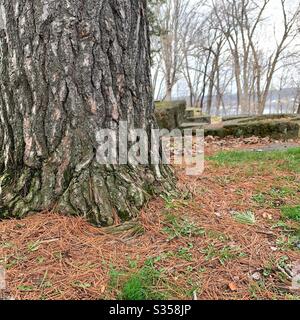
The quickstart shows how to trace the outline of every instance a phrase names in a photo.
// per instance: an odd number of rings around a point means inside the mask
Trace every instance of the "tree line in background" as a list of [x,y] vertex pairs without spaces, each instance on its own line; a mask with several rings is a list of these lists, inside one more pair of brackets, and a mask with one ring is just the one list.
[[[266,110],[267,102],[275,103],[278,112],[283,111],[283,105],[290,112],[300,112],[300,90],[299,55],[300,1],[274,0],[214,0],[208,1],[202,0],[195,2],[187,0],[153,0],[149,2],[150,11],[153,65],[152,70],[153,84],[156,99],[165,100],[172,100],[174,96],[174,89],[180,82],[184,86],[189,106],[198,107],[208,114],[263,114]],[[272,100],[272,93],[276,89],[276,102]],[[277,1],[277,8],[272,7]],[[286,89],[289,94],[283,94]],[[277,19],[273,17],[275,11]]]

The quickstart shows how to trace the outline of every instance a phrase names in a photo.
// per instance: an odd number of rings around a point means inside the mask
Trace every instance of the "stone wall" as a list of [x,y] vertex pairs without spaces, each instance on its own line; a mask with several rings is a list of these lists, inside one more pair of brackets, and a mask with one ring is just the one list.
[[182,100],[182,101],[159,102],[155,102],[155,114],[159,127],[159,128],[164,129],[172,130],[176,128],[179,128],[180,126],[183,122],[185,117],[186,105],[186,101]]
[[221,124],[208,126],[205,129],[205,135],[207,135],[223,137],[227,136],[244,137],[256,136],[261,137],[269,137],[277,139],[281,138],[285,139],[296,138],[300,138],[300,117],[296,115],[272,115],[270,116],[248,117],[236,119],[232,119],[222,122]]

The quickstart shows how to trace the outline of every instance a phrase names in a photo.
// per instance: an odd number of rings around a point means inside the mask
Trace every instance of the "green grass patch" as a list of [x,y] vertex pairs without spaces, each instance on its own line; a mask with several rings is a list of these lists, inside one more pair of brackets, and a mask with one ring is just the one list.
[[294,199],[297,195],[297,190],[290,187],[284,186],[282,187],[273,187],[268,191],[255,194],[251,197],[251,200],[258,204],[259,206],[264,207],[270,207],[275,208],[282,205],[287,203],[290,199]]
[[206,236],[211,239],[217,240],[222,242],[226,242],[230,241],[230,236],[218,231],[213,230],[209,230],[206,232]]
[[288,219],[295,221],[300,222],[300,204],[299,206],[287,207],[285,207],[281,208],[281,210],[282,216]]
[[276,241],[276,245],[282,250],[284,251],[287,250],[300,250],[300,231],[296,231],[296,232],[285,235],[282,234]]
[[278,228],[282,230],[281,235],[277,239],[276,244],[283,250],[290,250],[288,249],[296,250],[300,249],[300,206],[294,207],[282,207],[281,210],[282,217],[284,218],[284,221],[280,220],[270,228],[272,229],[276,229]]
[[269,162],[281,162],[276,164],[279,167],[283,169],[287,169],[294,172],[300,172],[300,148],[296,147],[297,148],[290,148],[286,150],[257,152],[255,151],[226,151],[220,152],[214,155],[207,159],[213,161],[219,165],[234,166],[244,165],[246,163],[255,163],[255,162],[263,164]]
[[17,287],[18,290],[22,292],[29,292],[34,290],[34,287],[33,286],[25,285],[21,285]]
[[273,198],[282,198],[291,196],[295,196],[295,191],[292,189],[288,187],[273,187],[268,193],[269,196]]
[[205,235],[205,231],[204,229],[199,227],[193,222],[188,219],[178,217],[173,214],[167,213],[169,214],[166,214],[165,222],[166,226],[162,230],[169,235],[169,240],[179,237],[194,237],[201,236]]
[[254,195],[253,194],[252,199],[253,201],[260,205],[262,205],[266,203],[266,197],[263,193],[259,193]]
[[217,248],[214,244],[209,244],[207,247],[202,250],[202,253],[206,255],[205,256],[206,260],[209,260],[218,259],[221,264],[225,265],[229,260],[236,259],[247,256],[246,255],[246,254],[240,251],[241,250],[237,247],[225,246],[221,248]]
[[149,260],[139,269],[131,270],[126,272],[124,271],[119,271],[111,267],[110,274],[110,290],[115,289],[118,291],[117,298],[123,300],[159,300],[167,298],[167,294],[158,291],[158,283],[162,277],[163,271],[156,269],[154,265],[153,260]]
[[121,293],[120,298],[124,300],[146,300],[163,299],[164,295],[156,291],[156,285],[160,278],[161,272],[157,270],[151,266],[144,266],[139,270],[131,275],[126,281],[123,285]]
[[188,247],[181,247],[178,249],[177,256],[182,259],[188,261],[192,261],[193,257],[192,253],[190,252],[190,249],[194,248],[192,244],[188,244]]

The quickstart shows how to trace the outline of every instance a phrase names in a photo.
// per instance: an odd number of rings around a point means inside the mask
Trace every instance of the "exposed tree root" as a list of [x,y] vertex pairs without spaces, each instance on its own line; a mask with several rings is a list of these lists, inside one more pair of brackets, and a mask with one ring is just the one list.
[[0,218],[11,217],[16,217],[20,218],[31,213],[47,210],[52,210],[63,214],[83,216],[92,223],[101,226],[110,226],[116,223],[129,220],[137,216],[140,209],[152,196],[166,192],[170,192],[176,185],[170,168],[162,166],[156,170],[150,167],[114,166],[101,166],[93,160],[89,165],[78,172],[65,169],[63,178],[54,170],[47,166],[41,169],[25,169],[19,172],[5,172],[0,179]]

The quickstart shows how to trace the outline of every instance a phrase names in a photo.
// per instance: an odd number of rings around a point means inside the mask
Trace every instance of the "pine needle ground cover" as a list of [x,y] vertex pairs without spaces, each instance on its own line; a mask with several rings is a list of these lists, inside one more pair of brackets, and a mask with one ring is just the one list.
[[292,272],[300,263],[300,147],[271,151],[254,151],[262,145],[269,145],[271,141],[246,141],[235,139],[207,142],[207,160],[204,174],[197,177],[186,176],[184,167],[177,167],[178,185],[181,191],[180,196],[159,198],[147,204],[133,227],[124,232],[113,234],[104,229],[95,228],[81,218],[61,216],[53,212],[46,212],[19,220],[0,221],[0,265],[5,267],[7,275],[7,289],[0,292],[4,298],[29,299],[185,299],[300,299],[300,291],[292,287]]

